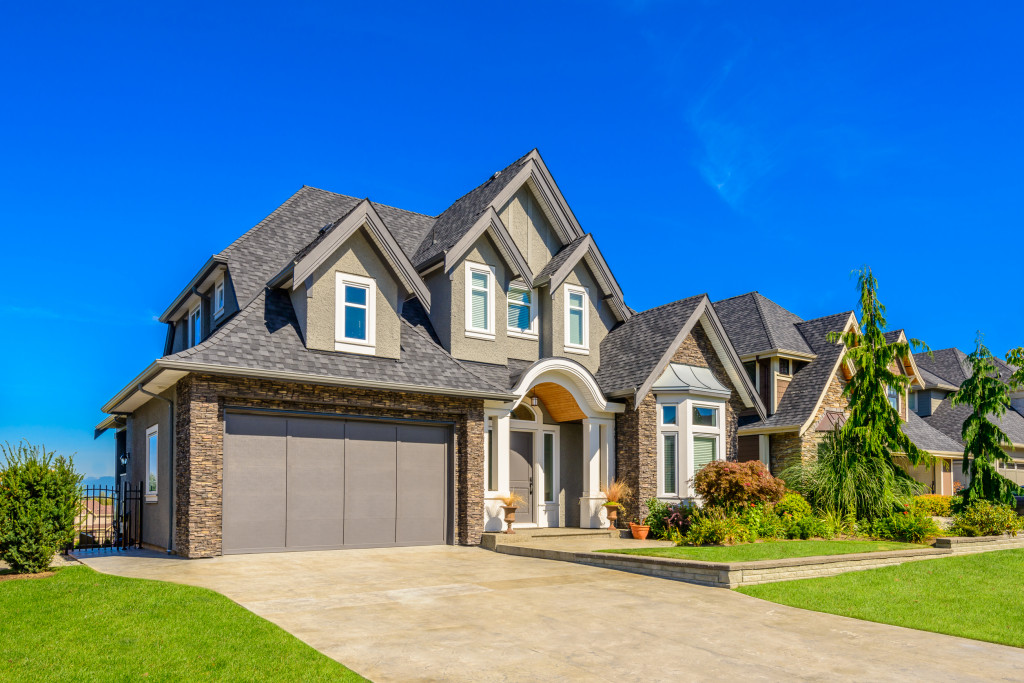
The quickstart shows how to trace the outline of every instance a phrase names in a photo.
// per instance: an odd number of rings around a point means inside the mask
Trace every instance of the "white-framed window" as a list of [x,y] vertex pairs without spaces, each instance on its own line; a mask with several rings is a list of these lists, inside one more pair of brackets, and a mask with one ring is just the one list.
[[537,338],[537,325],[536,302],[533,290],[520,282],[513,282],[509,287],[507,298],[507,331],[510,336],[532,338]]
[[669,425],[674,426],[678,425],[678,404],[661,404],[660,408],[661,422],[662,426]]
[[543,475],[544,495],[543,501],[547,503],[552,503],[556,502],[557,495],[554,484],[555,478],[556,441],[554,432],[544,432],[542,436]]
[[659,450],[660,468],[659,485],[659,496],[679,496],[679,463],[678,432],[661,432],[660,437]]
[[147,501],[155,501],[157,497],[158,483],[159,430],[156,424],[146,430],[146,495]]
[[718,427],[718,408],[709,406],[694,405],[692,409],[692,423],[695,428],[706,427]]
[[494,292],[495,272],[493,267],[482,264],[466,262],[466,336],[491,340],[495,339],[494,314]]
[[336,276],[336,291],[335,350],[354,353],[373,354],[375,347],[375,316],[376,288],[375,279],[338,272]]
[[225,282],[223,278],[220,278],[216,283],[214,287],[213,302],[214,316],[217,317],[223,315],[225,307]]
[[886,389],[887,397],[890,404],[895,410],[899,411],[899,393],[897,387],[887,386]]
[[910,410],[916,413],[918,409],[918,392],[909,392],[908,397],[908,406]]
[[490,492],[497,491],[498,487],[497,476],[497,455],[493,435],[493,430],[491,426],[492,419],[488,418],[484,438],[485,460],[485,474],[486,490]]
[[194,346],[198,344],[202,341],[202,304],[201,302],[191,309],[188,317],[189,339],[189,345]]
[[565,336],[564,347],[567,352],[585,354],[589,352],[589,328],[588,311],[589,295],[585,288],[565,284]]
[[693,452],[694,474],[698,473],[705,466],[711,462],[718,459],[718,435],[702,434],[695,433],[693,437]]
[[712,461],[721,459],[720,450],[720,441],[722,436],[721,413],[723,408],[718,405],[691,402],[690,427],[692,446],[692,476],[699,472],[702,468]]

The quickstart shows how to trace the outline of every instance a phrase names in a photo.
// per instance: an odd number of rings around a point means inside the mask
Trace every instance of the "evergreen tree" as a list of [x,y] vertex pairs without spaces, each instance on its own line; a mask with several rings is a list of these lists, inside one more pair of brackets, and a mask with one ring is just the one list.
[[877,298],[878,282],[870,268],[865,266],[858,274],[858,286],[860,294],[861,331],[835,332],[829,333],[829,340],[834,343],[841,340],[846,345],[845,360],[851,362],[856,370],[842,393],[848,400],[850,413],[843,430],[855,446],[865,457],[877,459],[886,463],[900,474],[908,476],[893,460],[892,453],[903,453],[913,465],[932,462],[932,456],[917,447],[901,429],[902,421],[897,411],[889,402],[887,388],[895,388],[902,396],[909,385],[909,378],[893,370],[894,365],[910,354],[910,347],[928,349],[924,343],[916,339],[888,344],[885,339],[886,326],[885,307]]
[[952,405],[970,405],[973,409],[963,424],[961,433],[964,444],[963,473],[970,475],[970,485],[962,493],[962,501],[965,505],[975,500],[981,499],[1015,505],[1013,494],[1018,490],[1018,486],[997,473],[994,462],[998,460],[1010,460],[1000,446],[1011,443],[1009,438],[989,417],[1002,417],[1010,406],[1009,387],[1001,381],[991,353],[984,345],[979,332],[974,351],[966,357],[972,368],[972,374],[950,397]]
[[1006,361],[1016,369],[1011,378],[1010,383],[1014,389],[1024,389],[1024,347],[1017,347],[1007,352]]

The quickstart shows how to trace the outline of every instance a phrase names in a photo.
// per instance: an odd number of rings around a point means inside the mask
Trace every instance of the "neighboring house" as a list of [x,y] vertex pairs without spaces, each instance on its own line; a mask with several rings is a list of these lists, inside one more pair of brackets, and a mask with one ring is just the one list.
[[[956,444],[958,453],[952,464],[952,476],[963,485],[969,484],[962,470],[963,442],[961,437],[963,423],[973,410],[969,405],[953,406],[949,398],[972,373],[972,369],[965,353],[955,348],[915,354],[915,359],[925,381],[920,390],[911,394],[910,407],[930,426],[939,431]],[[1018,484],[1024,485],[1024,392],[1011,393],[1012,409],[1008,410],[1004,416],[992,419],[1012,441],[1003,449],[1015,462],[1001,462],[996,465],[1001,474]],[[994,358],[1000,381],[1008,383],[1015,369],[998,358]]]
[[75,528],[80,533],[90,535],[96,543],[101,544],[111,542],[116,538],[116,511],[112,500],[88,497],[81,502],[81,509],[75,519]]
[[[145,484],[144,543],[192,557],[244,552],[448,543],[477,544],[483,531],[502,528],[499,494],[514,490],[525,498],[516,518],[523,525],[593,528],[604,524],[603,487],[614,477],[624,478],[643,499],[656,495],[674,501],[693,495],[686,482],[708,461],[739,458],[741,424],[765,420],[769,414],[708,296],[700,295],[640,313],[632,310],[592,236],[580,226],[536,149],[496,174],[434,217],[304,186],[250,231],[207,260],[159,317],[168,326],[164,353],[108,401],[98,431],[117,429],[117,455],[128,454],[124,477]],[[815,327],[818,338],[830,331],[830,323]]]
[[[854,312],[845,312],[806,321],[755,291],[713,303],[769,415],[763,420],[747,422],[738,428],[738,459],[743,460],[759,459],[777,474],[789,459],[815,457],[821,437],[844,424],[848,414],[848,401],[842,394],[846,383],[852,377],[853,367],[843,360],[845,345],[828,341],[829,333],[855,330],[858,325]],[[907,468],[915,478],[930,486],[936,492],[951,492],[950,461],[958,452],[956,444],[908,410],[908,392],[890,391],[890,400],[904,421],[903,430],[917,446],[938,457],[932,467]],[[909,354],[890,369],[907,377],[912,392],[925,386],[913,357]],[[907,341],[903,330],[886,333],[886,342]]]

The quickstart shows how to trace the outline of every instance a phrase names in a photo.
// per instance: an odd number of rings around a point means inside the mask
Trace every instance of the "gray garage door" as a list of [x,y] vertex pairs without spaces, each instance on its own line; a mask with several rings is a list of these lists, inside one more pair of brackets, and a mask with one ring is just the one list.
[[448,427],[430,425],[227,413],[225,427],[223,481],[223,550],[224,554],[292,550],[436,544],[448,542]]

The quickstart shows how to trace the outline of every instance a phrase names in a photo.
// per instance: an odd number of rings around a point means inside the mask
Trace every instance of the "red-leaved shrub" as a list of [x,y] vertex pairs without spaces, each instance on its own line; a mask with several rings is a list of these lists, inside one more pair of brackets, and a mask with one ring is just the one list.
[[760,461],[735,462],[713,461],[699,471],[693,479],[694,490],[702,498],[705,505],[731,509],[735,509],[758,503],[774,503],[780,500],[786,492],[785,484],[782,480],[772,476]]

